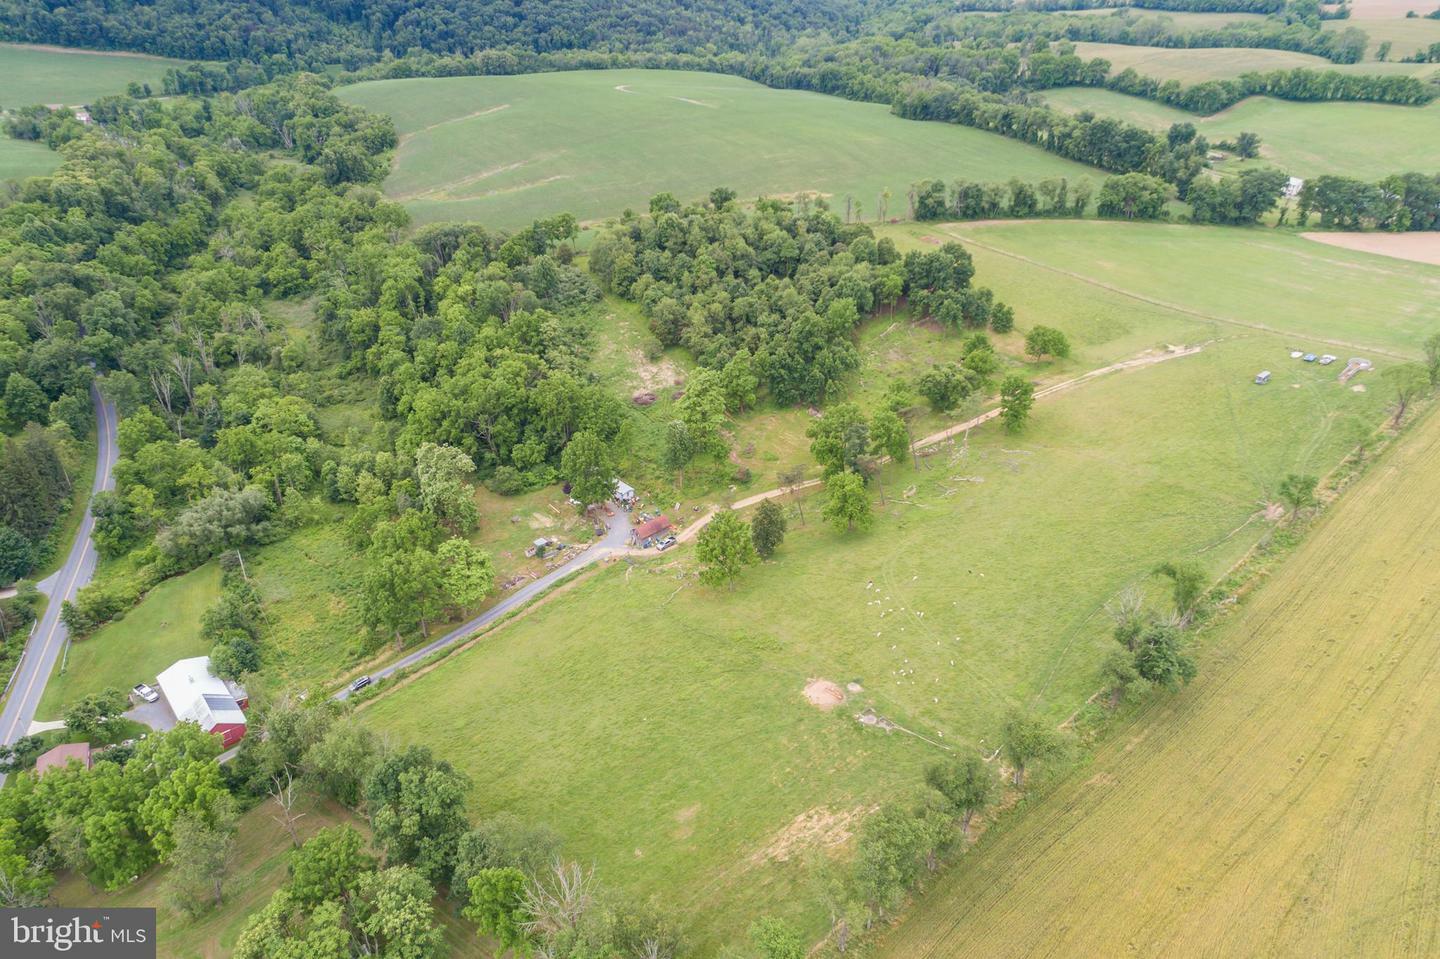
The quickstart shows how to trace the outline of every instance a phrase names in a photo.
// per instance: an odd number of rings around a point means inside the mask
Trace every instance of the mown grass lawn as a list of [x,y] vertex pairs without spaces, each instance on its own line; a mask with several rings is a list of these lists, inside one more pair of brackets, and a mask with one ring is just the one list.
[[209,644],[200,637],[200,616],[219,595],[220,575],[218,564],[211,563],[189,573],[162,582],[149,592],[141,603],[121,618],[70,644],[64,673],[57,671],[48,682],[37,713],[37,719],[58,719],[66,706],[81,696],[111,687],[126,691],[140,681],[153,683],[156,675],[180,658],[209,654]]
[[912,181],[933,177],[981,180],[1058,176],[1102,178],[1105,174],[1000,136],[947,124],[918,123],[893,117],[886,107],[803,92],[773,90],[739,78],[707,73],[624,70],[582,71],[521,76],[377,81],[338,88],[340,99],[393,116],[402,139],[385,191],[405,204],[417,221],[476,220],[493,227],[514,228],[541,216],[569,210],[584,221],[616,215],[628,207],[643,211],[652,195],[667,190],[685,200],[701,197],[717,186],[732,186],[744,199],[818,190],[843,212],[847,193],[862,206],[866,220],[877,218],[880,191],[890,190],[889,217],[908,216],[905,195]]

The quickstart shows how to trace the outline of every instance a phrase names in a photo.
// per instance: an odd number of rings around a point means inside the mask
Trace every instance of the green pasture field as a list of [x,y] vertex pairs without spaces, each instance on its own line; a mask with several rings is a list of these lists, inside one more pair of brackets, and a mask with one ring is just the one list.
[[1165,11],[1132,7],[1116,8],[1104,7],[1079,10],[1056,11],[1057,15],[1072,16],[1112,16],[1121,11],[1129,15],[1137,15],[1149,18],[1166,19],[1183,28],[1206,29],[1223,26],[1227,24],[1264,20],[1264,14],[1236,12],[1207,12]]
[[74,106],[103,95],[123,93],[130,82],[150,83],[155,92],[159,92],[165,71],[171,67],[183,66],[185,61],[136,54],[104,53],[64,48],[0,44],[0,107],[8,109],[41,103]]
[[1440,772],[1440,730],[1434,649],[1440,568],[1431,558],[1440,526],[1440,418],[1432,413],[1379,461],[1240,609],[1207,638],[1197,681],[1175,696],[1155,700],[1114,733],[1088,766],[1019,816],[1007,817],[927,892],[877,953],[895,959],[972,955],[993,957],[1130,955],[1431,956],[1440,948],[1440,889],[1429,879],[1439,858],[1431,794]]
[[1372,59],[1358,64],[1340,65],[1315,55],[1279,50],[1252,48],[1170,48],[1108,43],[1076,42],[1076,54],[1088,60],[1099,57],[1110,61],[1115,74],[1131,67],[1142,75],[1162,80],[1174,79],[1188,85],[1210,80],[1235,78],[1246,72],[1280,70],[1299,68],[1366,74],[1395,74],[1427,76],[1439,69],[1435,64],[1399,63],[1399,54],[1392,54],[1392,60],[1382,63]]
[[154,682],[156,675],[180,658],[209,654],[209,645],[200,638],[200,616],[219,595],[220,577],[219,566],[213,563],[161,583],[148,593],[142,602],[121,619],[103,626],[88,637],[71,642],[63,675],[58,670],[49,680],[37,712],[38,719],[59,719],[68,704],[84,695],[112,687],[127,691],[138,682]]
[[[1045,102],[1058,109],[1075,112],[1084,110],[1124,119],[1161,132],[1176,122],[1189,122],[1213,142],[1232,138],[1242,131],[1256,132],[1262,139],[1261,161],[1303,178],[1328,173],[1375,179],[1397,172],[1432,170],[1440,150],[1440,100],[1423,107],[1338,102],[1302,103],[1260,97],[1250,98],[1210,117],[1201,117],[1142,99],[1100,89],[1068,88],[1044,91]],[[1221,163],[1223,170],[1241,170],[1245,164],[1232,160]]]
[[[873,496],[879,516],[873,531],[846,535],[819,526],[820,496],[790,503],[792,534],[774,561],[747,572],[733,593],[699,586],[688,549],[633,566],[615,563],[364,710],[367,721],[404,742],[426,742],[475,776],[474,811],[508,810],[553,824],[609,881],[640,895],[656,894],[687,916],[702,950],[738,940],[758,912],[780,912],[817,936],[825,926],[805,863],[809,854],[841,848],[861,810],[908,789],[939,748],[906,735],[874,736],[853,721],[865,705],[934,741],[971,747],[993,742],[1001,714],[1013,705],[1033,706],[1058,723],[1095,690],[1098,665],[1111,646],[1103,604],[1132,583],[1160,593],[1147,571],[1164,559],[1192,556],[1218,576],[1268,529],[1261,512],[1289,471],[1323,474],[1376,426],[1389,402],[1374,373],[1349,386],[1336,383],[1337,370],[1290,360],[1293,334],[1353,332],[1352,305],[1366,300],[1373,320],[1407,332],[1368,331],[1413,351],[1407,307],[1422,308],[1440,269],[1381,273],[1374,258],[1345,254],[1327,268],[1349,286],[1300,288],[1312,245],[1260,231],[1196,230],[1194,243],[1180,247],[1162,228],[1082,221],[973,228],[993,250],[975,247],[978,277],[1016,307],[1022,327],[1044,320],[1074,335],[1078,370],[1170,344],[1205,344],[1202,353],[1095,380],[1038,403],[1029,429],[1013,437],[988,424],[921,463],[888,466]],[[1093,281],[996,253],[1010,243],[1068,268],[1067,255],[1135,260],[1134,270],[1171,277],[1170,306],[1120,285],[1136,279],[1121,269]],[[801,694],[816,676],[863,687],[833,713],[818,712]],[[1302,276],[1249,305],[1242,296],[1294,261]],[[928,243],[936,225],[887,227],[906,247]],[[1209,289],[1225,267],[1236,297],[1225,300]],[[1268,319],[1286,335],[1240,325]],[[1262,367],[1275,372],[1266,388],[1251,383]]]
[[[1329,248],[1287,233],[1260,228],[1243,230],[1177,225],[1082,221],[1032,221],[986,225],[956,224],[939,228],[940,234],[973,241],[1033,263],[1161,305],[1174,305],[1221,325],[1216,329],[1261,326],[1283,334],[1286,341],[1320,352],[1373,351],[1404,358],[1419,358],[1419,343],[1440,325],[1440,269],[1429,265]],[[993,269],[981,261],[976,273]],[[1008,296],[1004,284],[995,284],[997,290]]]
[[29,177],[44,175],[53,171],[61,161],[60,155],[47,147],[42,143],[18,140],[5,136],[0,141],[0,181],[9,180],[22,180]]
[[521,76],[377,81],[337,89],[343,100],[393,116],[402,139],[385,191],[404,203],[418,221],[475,220],[497,227],[517,227],[545,214],[569,210],[585,221],[618,214],[627,207],[643,210],[653,194],[667,190],[689,201],[720,185],[730,185],[742,198],[819,191],[841,210],[851,194],[868,220],[876,219],[880,192],[890,189],[889,217],[907,216],[905,193],[912,181],[932,177],[980,180],[1058,176],[1104,178],[1102,173],[997,135],[946,124],[915,123],[892,116],[886,107],[804,92],[772,90],[748,81],[718,74],[631,70],[570,72]]

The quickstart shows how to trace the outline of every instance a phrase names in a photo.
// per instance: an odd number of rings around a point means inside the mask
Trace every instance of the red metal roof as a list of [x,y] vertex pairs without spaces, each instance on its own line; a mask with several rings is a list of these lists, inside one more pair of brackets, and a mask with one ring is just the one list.
[[637,526],[634,531],[634,538],[644,540],[672,527],[670,522],[665,516],[660,515]]

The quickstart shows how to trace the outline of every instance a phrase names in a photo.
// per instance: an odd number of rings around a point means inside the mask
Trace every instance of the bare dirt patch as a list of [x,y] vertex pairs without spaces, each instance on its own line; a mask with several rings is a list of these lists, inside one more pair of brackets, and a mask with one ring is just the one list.
[[1263,514],[1265,519],[1271,522],[1275,522],[1282,518],[1285,512],[1284,504],[1278,503],[1268,503],[1265,508]]
[[1300,234],[1303,238],[1344,249],[1428,264],[1440,265],[1440,233],[1418,231],[1406,233],[1307,232]]
[[701,808],[701,803],[696,803],[678,810],[675,814],[676,828],[672,834],[675,839],[684,840],[694,833],[694,821]]
[[798,854],[813,848],[830,849],[844,844],[851,838],[858,823],[876,807],[861,806],[848,810],[833,810],[823,807],[816,807],[802,813],[775,834],[767,844],[749,857],[749,865],[756,866],[769,861],[786,862]]
[[636,348],[628,351],[633,371],[632,386],[642,392],[656,392],[662,388],[677,385],[682,381],[683,375],[674,362],[664,357],[654,361],[649,360],[641,349]]
[[804,696],[811,705],[823,711],[828,711],[844,703],[846,699],[846,695],[844,691],[838,684],[826,679],[815,678],[808,681],[804,689]]

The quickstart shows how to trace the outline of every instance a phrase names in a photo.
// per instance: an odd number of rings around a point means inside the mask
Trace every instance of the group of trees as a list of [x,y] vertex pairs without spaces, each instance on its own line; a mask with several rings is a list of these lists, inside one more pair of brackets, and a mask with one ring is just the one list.
[[891,240],[876,241],[868,225],[844,223],[822,203],[761,200],[751,213],[734,203],[734,191],[715,190],[707,203],[684,206],[666,193],[652,199],[649,216],[629,216],[594,242],[589,266],[603,288],[639,303],[661,345],[688,347],[704,368],[720,371],[725,382],[738,381],[742,389],[726,391],[726,409],[739,409],[754,399],[751,379],[780,403],[821,402],[860,362],[851,335],[861,319],[882,304],[893,304],[906,292],[906,271]]
[[1301,226],[1305,225],[1312,215],[1318,215],[1321,227],[1344,229],[1380,229],[1399,232],[1440,229],[1440,174],[1403,173],[1372,183],[1349,177],[1322,175],[1307,180],[1299,195],[1297,213]]
[[[48,772],[42,779],[27,775],[14,777],[0,795],[0,845],[8,844],[12,859],[0,854],[0,891],[7,894],[6,906],[36,905],[48,894],[53,868],[66,868],[107,889],[118,889],[159,861],[173,861],[196,830],[227,832],[233,827],[235,808],[215,760],[220,751],[220,739],[184,722],[169,732],[153,735],[132,747],[119,747],[99,753],[91,769],[75,764]],[[103,722],[117,707],[108,693],[73,706],[66,718],[80,726]]]
[[[78,457],[73,438],[86,432],[83,420],[89,407],[81,407],[82,420],[78,431],[62,421],[49,428],[39,425],[48,415],[49,405],[40,401],[29,409],[0,400],[0,406],[6,414],[13,409],[17,415],[9,418],[20,431],[14,437],[0,437],[0,583],[9,584],[28,574],[54,551],[51,535],[61,514],[71,506],[74,464]],[[39,388],[20,373],[11,372],[7,383],[25,382],[25,389],[39,393]],[[0,351],[9,343],[18,347],[14,340],[0,339]],[[0,355],[0,370],[5,363]]]
[[1122,93],[1154,100],[1177,108],[1204,115],[1213,114],[1251,96],[1263,96],[1296,101],[1360,101],[1407,105],[1425,105],[1437,96],[1435,87],[1413,76],[1365,74],[1303,68],[1262,72],[1247,72],[1236,78],[1211,80],[1185,86],[1175,79],[1163,81],[1141,75],[1131,68],[1107,79],[1106,88]]
[[[288,880],[249,920],[236,943],[235,956],[262,959],[285,955],[375,955],[427,959],[444,955],[442,933],[431,903],[438,892],[448,894],[482,934],[496,937],[504,947],[559,956],[653,955],[665,959],[678,955],[684,945],[673,924],[652,905],[634,905],[602,888],[592,872],[563,857],[560,838],[552,831],[501,812],[472,825],[464,810],[472,785],[468,777],[421,746],[392,751],[374,733],[326,703],[312,705],[287,696],[260,707],[259,734],[246,737],[231,775],[241,793],[263,800],[292,837]],[[296,794],[320,794],[348,806],[368,817],[373,843],[348,824],[323,829],[301,843]],[[652,940],[656,951],[640,951]]]
[[985,183],[957,180],[951,183],[947,197],[942,181],[934,180],[917,184],[916,218],[969,220],[1008,217],[1024,218],[1041,217],[1080,217],[1085,214],[1094,192],[1093,183],[1087,178],[1081,178],[1072,185],[1066,177],[1048,178],[1032,183],[1013,177],[1004,183]]

